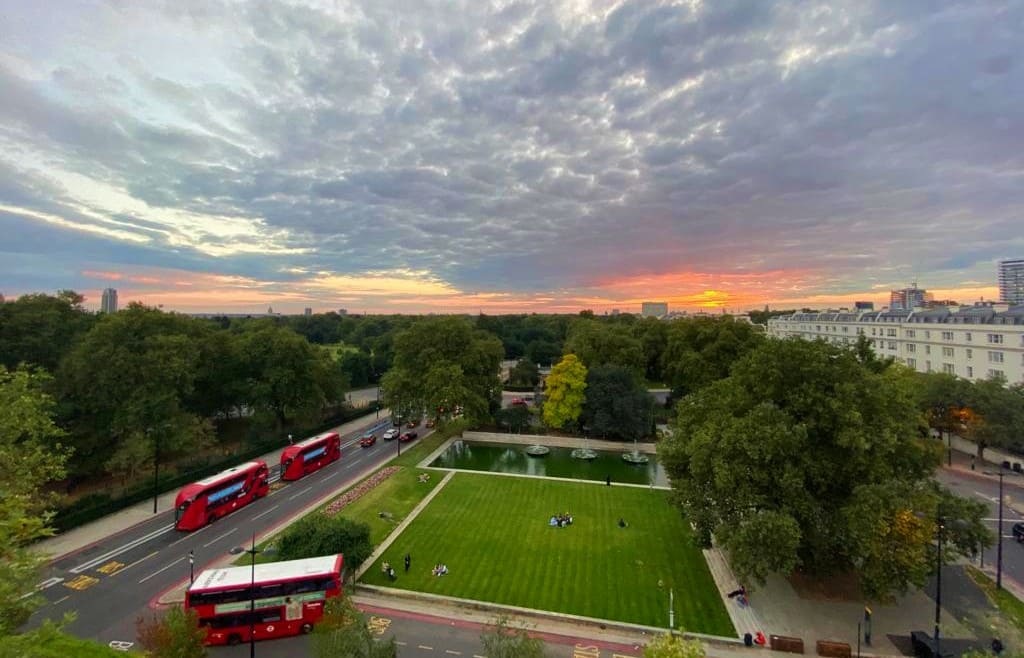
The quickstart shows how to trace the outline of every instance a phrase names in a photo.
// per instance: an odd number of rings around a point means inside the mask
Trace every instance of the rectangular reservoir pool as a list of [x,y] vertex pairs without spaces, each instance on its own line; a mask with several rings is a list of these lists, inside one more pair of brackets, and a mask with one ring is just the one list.
[[648,455],[649,463],[636,466],[623,461],[622,454],[632,450],[632,445],[624,444],[621,452],[595,450],[597,457],[592,460],[582,460],[571,457],[572,448],[551,447],[548,455],[540,457],[531,456],[526,453],[527,445],[486,443],[456,440],[437,458],[429,465],[434,467],[601,481],[610,476],[613,483],[652,484],[659,486],[668,486],[668,480],[655,455]]

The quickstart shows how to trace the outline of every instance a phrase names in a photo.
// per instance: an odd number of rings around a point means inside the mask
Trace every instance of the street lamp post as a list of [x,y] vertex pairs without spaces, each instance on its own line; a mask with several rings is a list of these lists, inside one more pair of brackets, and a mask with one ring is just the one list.
[[1006,474],[1005,470],[1001,467],[998,471],[983,471],[987,475],[996,475],[999,479],[999,485],[998,494],[999,498],[998,513],[997,556],[997,572],[996,583],[997,589],[1002,589],[1001,582],[1002,561],[1003,517],[1003,506],[1004,502],[1003,485],[1003,481]]
[[239,547],[233,547],[229,553],[237,555],[243,553],[248,553],[251,557],[251,574],[250,597],[250,632],[249,636],[250,652],[250,658],[255,658],[255,558],[258,553],[263,553],[269,555],[276,552],[271,546],[263,549],[257,549],[255,542],[255,531],[252,536],[251,544],[251,548]]
[[944,524],[944,519],[940,516],[937,522],[937,562],[936,585],[936,597],[935,620],[934,633],[936,652],[936,658],[942,658],[940,643],[940,625],[942,586],[942,576],[941,572],[942,564],[942,547]]
[[396,401],[396,418],[398,422],[398,437],[396,437],[397,451],[398,458],[401,456],[401,448],[402,424],[402,419],[400,411],[401,410],[400,401]]
[[194,550],[190,550],[188,556],[189,560],[190,578],[190,584],[194,583]]

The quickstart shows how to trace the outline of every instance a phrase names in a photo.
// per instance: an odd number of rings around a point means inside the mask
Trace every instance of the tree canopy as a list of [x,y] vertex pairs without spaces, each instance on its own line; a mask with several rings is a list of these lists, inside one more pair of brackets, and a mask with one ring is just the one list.
[[[936,517],[945,509],[962,517],[967,529],[951,529],[950,560],[991,540],[980,525],[981,505],[948,498],[930,479],[938,457],[919,437],[914,374],[898,365],[877,372],[861,363],[853,351],[820,342],[793,340],[764,342],[733,365],[730,375],[680,400],[673,434],[659,446],[659,455],[671,477],[677,499],[705,542],[713,533],[727,550],[740,577],[762,582],[767,573],[797,569],[816,576],[855,569],[868,596],[882,598],[922,582]],[[900,561],[887,557],[895,537],[905,544]]]
[[576,424],[582,412],[587,384],[587,367],[573,354],[567,354],[553,368],[545,383],[545,397],[543,407],[543,420],[548,427],[561,428]]
[[330,599],[326,602],[322,619],[315,626],[311,641],[313,655],[319,658],[336,658],[342,656],[349,658],[394,658],[398,655],[395,639],[377,640],[369,628],[365,618],[346,594]]
[[564,354],[575,354],[588,369],[603,365],[617,365],[634,371],[639,375],[643,375],[645,370],[644,350],[640,340],[633,336],[629,327],[616,323],[604,322],[591,319],[582,319],[573,322],[570,326],[564,349]]
[[545,658],[545,644],[542,639],[532,637],[523,629],[511,627],[506,618],[499,618],[486,628],[481,637],[483,652],[488,658]]
[[696,391],[727,376],[733,363],[763,342],[764,338],[750,323],[734,321],[729,315],[724,317],[684,319],[670,323],[667,333],[667,342],[662,355],[662,368],[664,379],[672,389],[673,397],[677,398]]
[[594,436],[625,440],[634,440],[648,435],[651,430],[654,399],[632,370],[617,365],[605,365],[588,369],[586,376],[586,395],[581,418],[583,423]]

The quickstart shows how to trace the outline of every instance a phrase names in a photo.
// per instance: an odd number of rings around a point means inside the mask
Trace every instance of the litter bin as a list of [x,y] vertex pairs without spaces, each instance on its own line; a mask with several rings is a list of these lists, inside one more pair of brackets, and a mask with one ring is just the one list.
[[744,634],[743,639],[744,645],[747,647],[753,647],[753,637],[751,633],[748,632]]

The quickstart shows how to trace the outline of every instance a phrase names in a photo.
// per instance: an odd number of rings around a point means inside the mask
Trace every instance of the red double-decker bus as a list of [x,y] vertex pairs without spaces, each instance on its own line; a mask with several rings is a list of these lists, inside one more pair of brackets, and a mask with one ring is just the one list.
[[196,610],[200,625],[207,629],[205,643],[211,645],[236,644],[250,640],[250,629],[256,641],[307,633],[322,618],[325,601],[340,594],[342,590],[341,572],[343,564],[343,555],[328,556],[254,565],[254,571],[248,566],[206,570],[199,574],[186,592],[185,608]]
[[227,514],[248,504],[254,500],[267,495],[269,491],[268,477],[269,471],[265,461],[256,460],[226,470],[218,474],[185,486],[176,497],[175,506],[175,527],[179,530],[191,531],[202,527]]
[[281,453],[281,476],[283,480],[297,480],[340,458],[341,452],[339,435],[334,432],[327,432],[290,446]]

